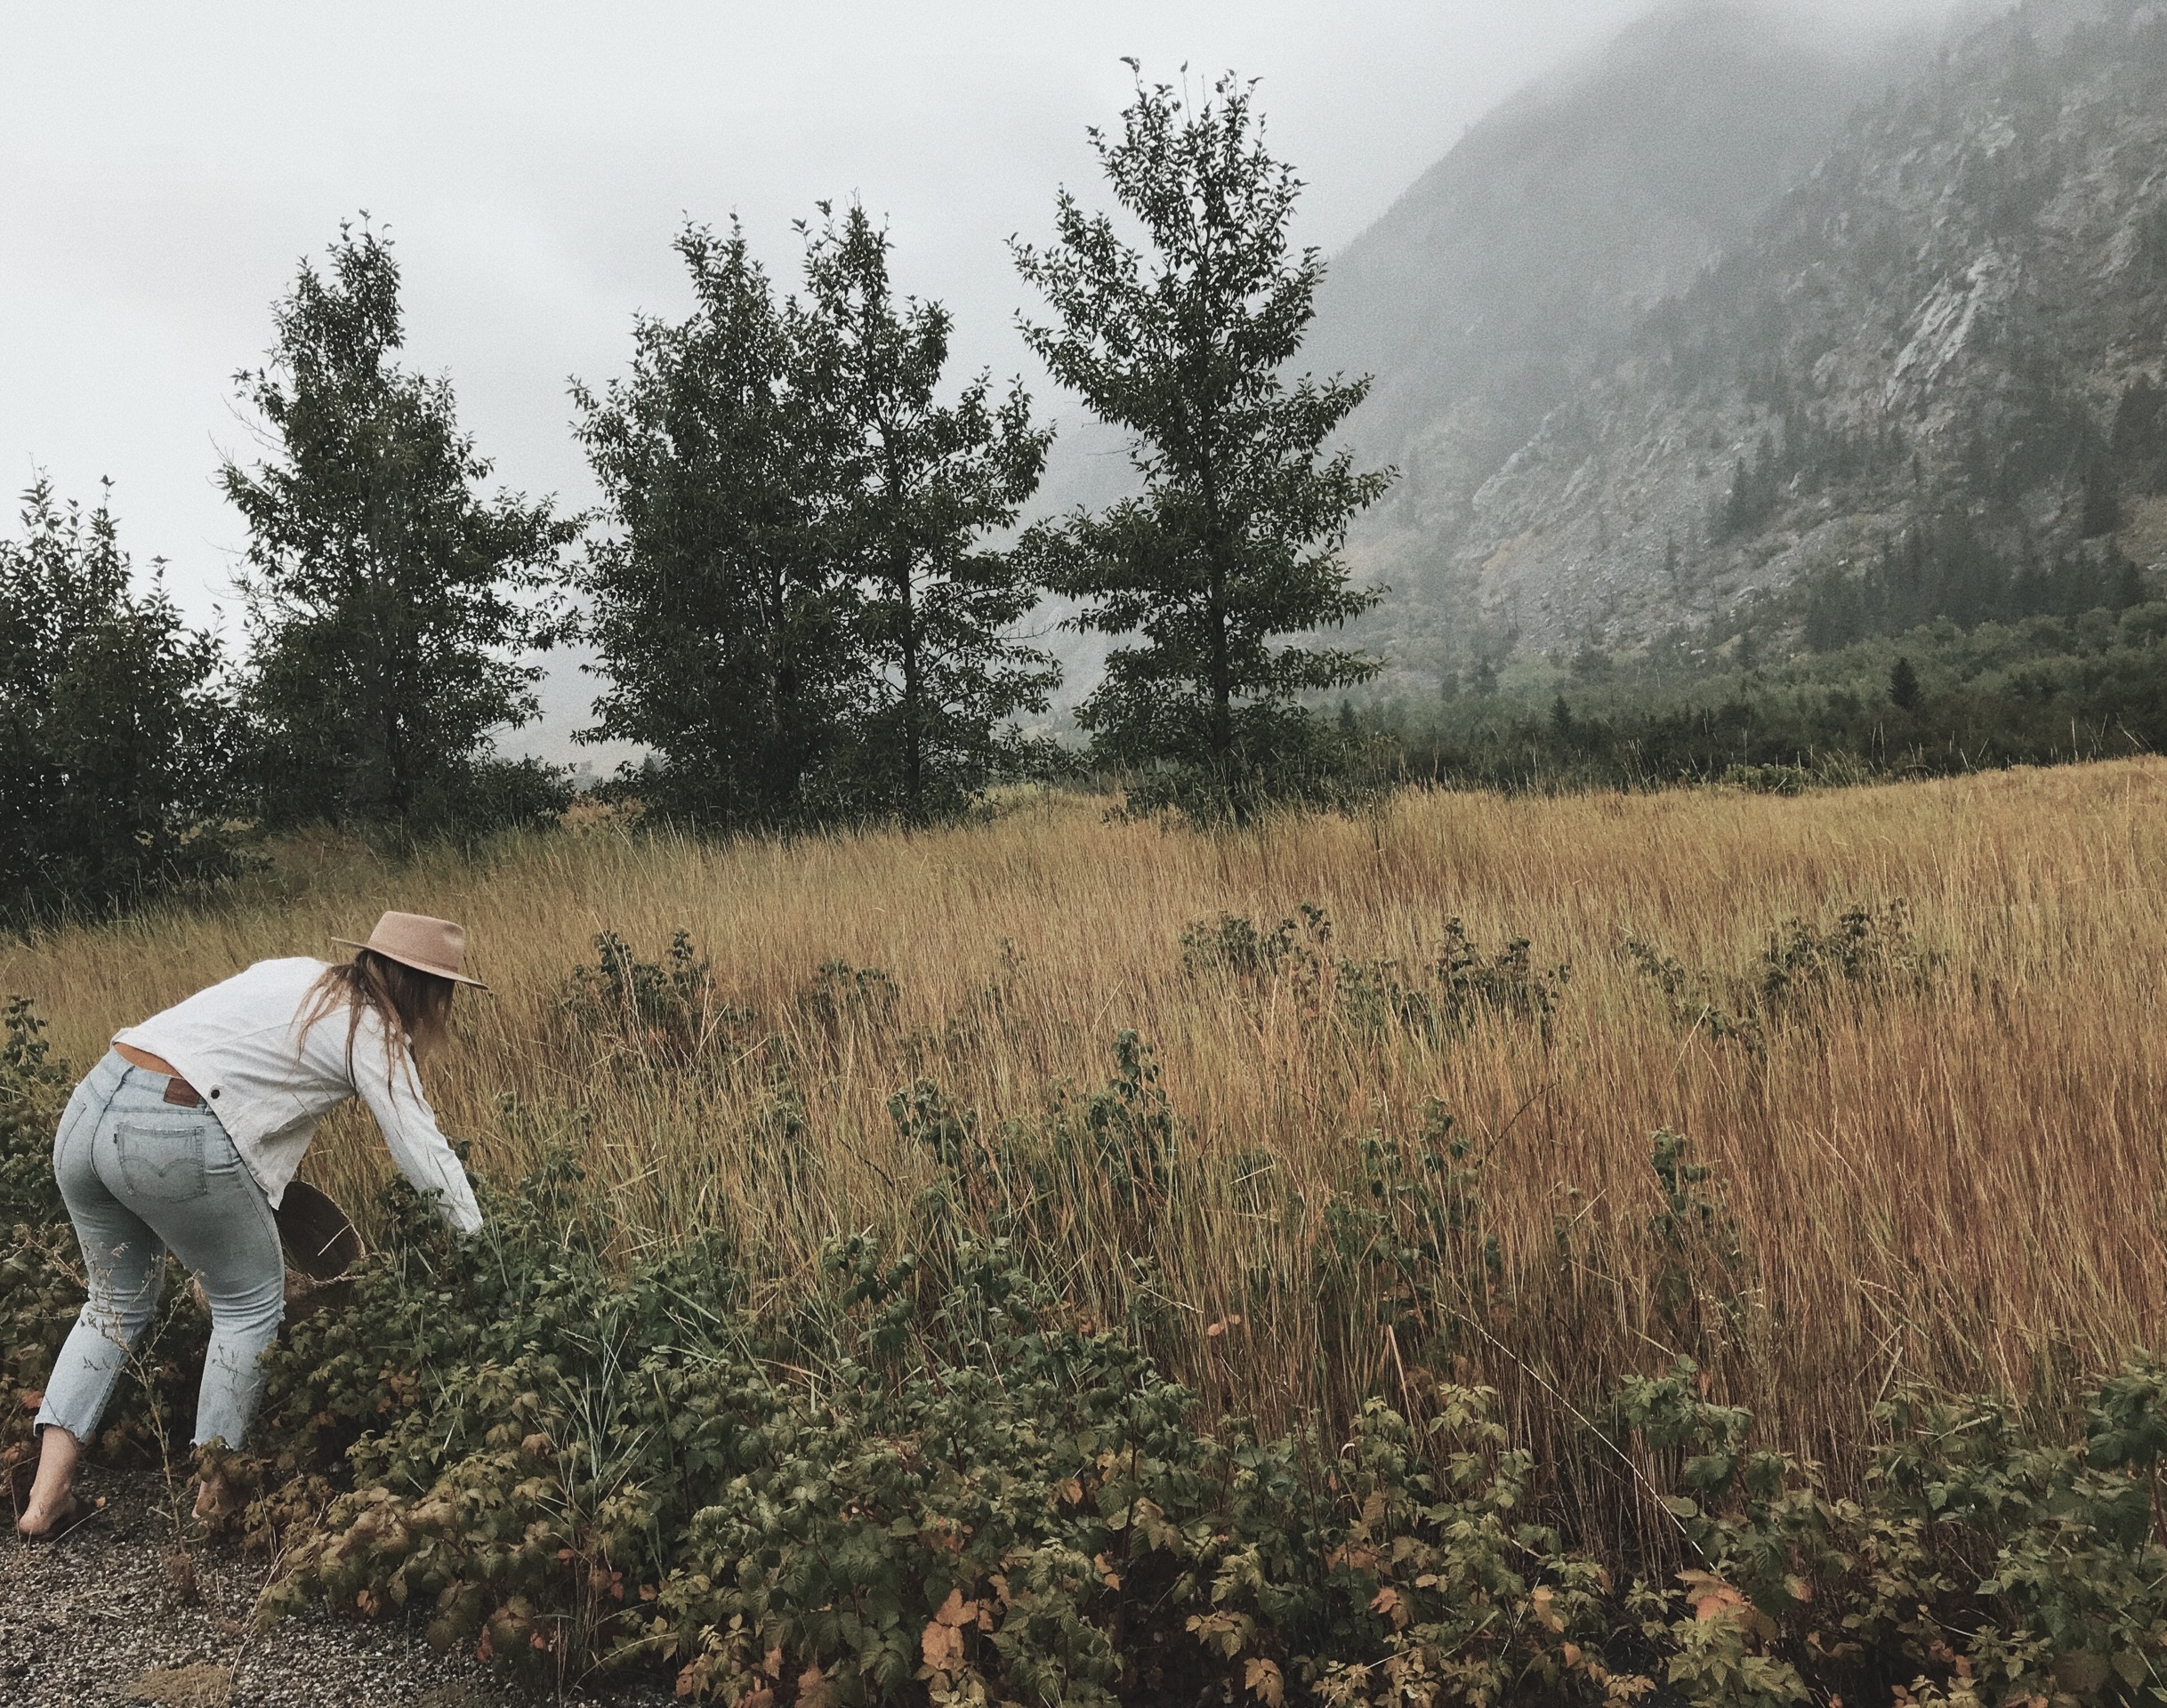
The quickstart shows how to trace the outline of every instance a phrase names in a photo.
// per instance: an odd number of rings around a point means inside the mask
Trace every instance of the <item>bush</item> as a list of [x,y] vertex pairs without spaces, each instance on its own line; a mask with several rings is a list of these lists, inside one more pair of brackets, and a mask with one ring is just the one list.
[[42,480],[24,496],[22,541],[0,543],[0,926],[18,925],[76,906],[101,911],[160,888],[224,877],[237,866],[236,845],[221,819],[230,786],[232,718],[217,680],[221,657],[214,639],[187,628],[160,586],[137,593],[109,509],[60,508]]

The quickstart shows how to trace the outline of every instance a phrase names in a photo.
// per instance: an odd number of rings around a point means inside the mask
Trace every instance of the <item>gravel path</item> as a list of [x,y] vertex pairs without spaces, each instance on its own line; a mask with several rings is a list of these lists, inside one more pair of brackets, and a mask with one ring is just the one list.
[[[248,1618],[267,1576],[263,1559],[198,1543],[191,1551],[198,1595],[190,1602],[175,1594],[168,1567],[173,1533],[158,1509],[165,1489],[157,1478],[85,1467],[77,1491],[88,1502],[105,1496],[106,1506],[54,1544],[26,1545],[8,1526],[0,1543],[0,1703],[10,1708],[116,1708],[121,1704],[165,1703],[171,1708],[509,1708],[537,1700],[512,1692],[467,1656],[438,1656],[423,1639],[423,1617],[364,1622],[311,1615],[282,1621],[266,1633],[250,1631]],[[599,1699],[612,1708],[659,1708],[669,1699],[642,1690]]]

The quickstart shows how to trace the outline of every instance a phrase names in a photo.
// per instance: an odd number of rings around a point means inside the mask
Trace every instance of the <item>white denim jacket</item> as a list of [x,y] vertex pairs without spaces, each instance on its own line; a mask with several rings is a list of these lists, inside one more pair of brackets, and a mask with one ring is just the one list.
[[326,970],[322,961],[299,957],[261,962],[112,1038],[165,1059],[206,1101],[273,1207],[298,1170],[322,1115],[350,1097],[358,1096],[374,1114],[397,1167],[458,1232],[475,1233],[482,1224],[470,1181],[441,1132],[423,1092],[411,1051],[402,1047],[395,1064],[389,1059],[383,1022],[373,1010],[365,1009],[348,1058],[349,1014],[337,1009],[303,1033],[297,1023],[310,988]]

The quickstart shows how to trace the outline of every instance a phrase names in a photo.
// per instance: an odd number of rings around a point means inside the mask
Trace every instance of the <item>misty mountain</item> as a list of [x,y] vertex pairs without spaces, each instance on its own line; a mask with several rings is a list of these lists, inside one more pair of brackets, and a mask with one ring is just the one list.
[[1706,4],[1668,8],[1635,26],[1587,62],[1565,68],[1484,120],[1413,186],[1375,226],[1333,260],[1302,366],[1374,375],[1372,396],[1352,426],[1359,452],[1402,467],[1402,514],[1448,517],[1587,375],[1611,343],[1728,249],[1827,149],[1849,110],[1888,77],[1883,55],[1841,40],[1814,39],[1757,6]]
[[[1925,539],[2026,561],[2114,545],[2148,563],[2167,545],[2157,397],[2167,306],[2167,6],[2131,0],[2032,4],[1962,36],[1923,61],[1833,58],[1738,10],[1669,14],[1632,33],[1577,83],[1533,93],[1470,135],[1341,260],[1316,343],[1319,367],[1370,367],[1380,383],[1352,429],[1364,453],[1398,461],[1406,478],[1355,543],[1363,567],[1395,589],[1363,630],[1407,689],[1510,639],[1545,650],[1646,646],[1672,631],[1753,609],[1770,590],[1846,573]],[[1861,102],[1862,83],[1895,83]]]

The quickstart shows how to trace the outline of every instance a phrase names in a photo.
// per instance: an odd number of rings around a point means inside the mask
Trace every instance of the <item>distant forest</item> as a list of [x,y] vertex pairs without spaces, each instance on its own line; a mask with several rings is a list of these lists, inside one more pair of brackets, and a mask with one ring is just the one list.
[[1910,538],[1859,574],[1834,574],[1764,600],[1741,617],[1622,662],[1590,647],[1569,658],[1449,679],[1437,705],[1343,706],[1342,729],[1367,740],[1374,761],[1402,778],[1515,789],[1661,786],[1690,782],[1723,782],[1792,792],[1809,786],[2167,752],[2167,605],[2126,558],[2076,553],[2050,565],[2002,563],[1955,524],[1943,538]]

